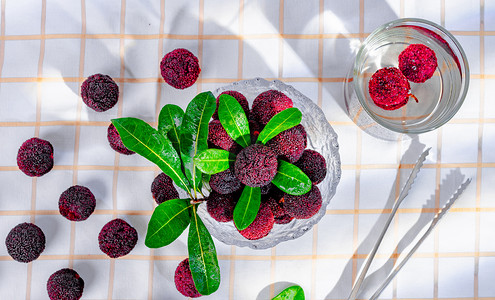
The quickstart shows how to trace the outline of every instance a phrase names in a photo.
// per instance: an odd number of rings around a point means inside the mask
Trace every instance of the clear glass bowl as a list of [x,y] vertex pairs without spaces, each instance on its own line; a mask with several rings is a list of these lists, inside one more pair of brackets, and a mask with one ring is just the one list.
[[308,143],[307,148],[317,151],[325,157],[327,165],[327,176],[318,186],[321,192],[323,201],[322,206],[318,213],[309,219],[301,220],[294,219],[288,224],[275,224],[272,230],[266,237],[251,241],[240,235],[232,222],[222,223],[213,219],[206,210],[206,204],[202,203],[198,209],[198,213],[212,236],[225,244],[258,249],[270,248],[281,242],[298,238],[310,229],[325,215],[327,206],[334,195],[341,176],[341,165],[339,153],[339,146],[337,140],[337,135],[328,122],[320,108],[309,99],[291,86],[287,85],[280,81],[269,81],[258,78],[236,82],[213,91],[215,96],[225,91],[232,90],[242,93],[248,100],[251,106],[256,96],[265,91],[274,89],[282,92],[292,99],[294,106],[300,109],[302,113],[302,123],[307,133]]
[[[446,30],[440,26],[427,20],[407,18],[393,21],[385,24],[373,31],[362,44],[356,56],[352,72],[344,83],[344,91],[347,103],[352,102],[352,97],[357,98],[362,108],[375,122],[389,130],[400,133],[417,134],[433,130],[441,126],[450,120],[460,108],[466,96],[469,84],[469,69],[466,56],[459,42]],[[409,82],[411,86],[411,93],[419,100],[417,104],[411,97],[405,106],[395,110],[385,110],[375,105],[369,94],[368,83],[371,77],[377,70],[387,67],[398,67],[398,55],[411,44],[424,44],[433,50],[436,54],[438,66],[432,77],[423,83],[417,83]],[[359,115],[351,117],[357,119]]]

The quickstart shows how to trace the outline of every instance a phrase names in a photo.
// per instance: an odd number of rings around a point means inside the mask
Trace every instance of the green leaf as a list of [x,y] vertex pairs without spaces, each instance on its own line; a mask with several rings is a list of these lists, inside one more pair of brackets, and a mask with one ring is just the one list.
[[214,292],[218,289],[220,282],[220,271],[215,246],[212,238],[207,229],[199,217],[196,212],[196,207],[193,207],[193,213],[191,217],[191,224],[189,229],[188,242],[188,248],[189,264],[195,286],[199,293],[203,295],[208,295]]
[[150,248],[157,248],[165,246],[171,243],[180,236],[190,223],[190,217],[193,205],[190,203],[190,199],[171,199],[162,203],[156,207],[149,221],[147,233],[145,240],[145,245]]
[[238,230],[244,230],[253,222],[256,217],[258,213],[261,202],[261,191],[260,187],[251,187],[246,185],[234,209],[233,215],[234,223]]
[[278,160],[278,167],[277,172],[275,176],[271,182],[284,192],[288,194],[295,195],[303,195],[311,190],[312,184],[308,176],[296,166],[292,164],[282,160]]
[[302,114],[300,110],[294,107],[283,110],[278,113],[271,119],[260,133],[258,137],[257,141],[264,144],[274,137],[280,133],[297,125],[301,122],[302,118]]
[[229,136],[236,142],[244,148],[251,144],[250,132],[249,123],[245,113],[242,107],[239,103],[235,98],[231,96],[226,94],[219,95],[219,101],[218,114],[220,122],[226,131]]
[[271,300],[305,300],[304,292],[302,288],[299,286],[295,285],[285,289],[275,297]]
[[236,155],[228,151],[220,149],[207,149],[198,154],[194,158],[194,162],[197,168],[204,173],[209,174],[215,174],[224,171],[230,167],[235,161]]
[[211,92],[204,92],[197,95],[189,104],[186,110],[180,129],[180,145],[182,162],[184,163],[185,172],[187,177],[191,182],[194,189],[197,190],[200,184],[202,178],[202,174],[195,166],[193,159],[198,153],[208,148],[207,140],[208,134],[208,124],[216,108],[216,100]]
[[159,115],[158,126],[158,131],[169,138],[175,150],[180,153],[179,129],[181,125],[184,114],[184,112],[179,106],[171,104],[166,104],[161,110]]
[[173,179],[177,186],[187,191],[190,189],[187,179],[181,169],[181,162],[177,152],[174,149],[171,142],[148,124],[140,119],[132,118],[121,118],[117,119],[113,119],[112,123],[116,128],[125,146],[129,149],[139,154],[154,163],[167,175]]

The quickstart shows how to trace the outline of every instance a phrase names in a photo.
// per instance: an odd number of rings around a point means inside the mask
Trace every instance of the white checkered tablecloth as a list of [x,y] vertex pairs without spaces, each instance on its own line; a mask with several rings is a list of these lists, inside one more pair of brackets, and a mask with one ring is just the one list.
[[[0,0],[0,240],[0,299],[48,299],[45,282],[54,271],[66,267],[74,268],[86,282],[83,299],[183,299],[173,284],[174,269],[187,254],[187,234],[165,248],[150,251],[144,244],[148,220],[155,205],[150,192],[150,184],[160,170],[138,155],[120,156],[107,145],[106,130],[111,118],[126,116],[138,117],[155,125],[160,108],[169,102],[184,107],[198,92],[215,89],[235,81],[257,77],[281,80],[293,86],[318,104],[337,133],[342,164],[342,179],[323,219],[302,237],[267,250],[254,250],[216,243],[222,279],[219,291],[203,299],[268,299],[292,283],[302,286],[308,299],[345,299],[390,210],[393,201],[419,153],[426,147],[433,148],[413,188],[401,207],[368,274],[379,281],[447,198],[458,182],[460,172],[474,180],[442,222],[384,292],[381,299],[495,299],[495,100],[495,0],[271,0],[196,0],[192,1],[152,0]],[[468,56],[471,72],[470,89],[464,105],[455,117],[440,129],[407,140],[391,142],[375,138],[356,126],[346,114],[342,86],[354,52],[365,37],[379,25],[401,17],[421,17],[443,25],[459,40]],[[188,49],[198,56],[202,71],[196,84],[186,90],[177,90],[164,83],[159,74],[159,62],[165,53],[179,47]],[[47,241],[46,248],[38,260],[28,264],[12,261],[2,241],[10,230],[20,222],[33,222],[44,230]],[[17,151],[22,142],[34,136],[49,140],[55,147],[55,167],[48,175],[32,179],[19,171],[16,164]],[[138,230],[139,242],[130,254],[119,259],[110,259],[98,249],[97,236],[102,226],[114,217],[122,217]],[[109,74],[118,83],[121,93],[119,103],[107,112],[96,113],[82,103],[78,89],[83,80],[94,73]],[[58,199],[62,191],[75,183],[89,187],[97,198],[96,211],[88,220],[76,223],[67,220],[58,213]],[[362,298],[375,291],[370,281]]]

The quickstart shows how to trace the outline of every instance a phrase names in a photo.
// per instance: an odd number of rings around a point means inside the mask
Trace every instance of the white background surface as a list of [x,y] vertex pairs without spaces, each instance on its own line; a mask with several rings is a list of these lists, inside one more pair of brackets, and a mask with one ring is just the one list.
[[[19,222],[33,222],[42,228],[47,238],[46,249],[38,260],[29,264],[16,263],[8,256],[5,246],[0,247],[0,299],[47,299],[46,281],[53,272],[64,267],[73,267],[85,280],[84,299],[183,299],[172,282],[176,265],[187,255],[186,237],[182,236],[170,246],[153,251],[144,246],[147,223],[154,207],[149,186],[159,170],[141,157],[117,155],[108,145],[105,132],[111,118],[125,116],[141,118],[155,125],[158,112],[164,104],[173,103],[184,107],[200,91],[211,90],[238,80],[259,77],[278,79],[292,85],[318,104],[339,136],[342,165],[342,178],[325,216],[318,225],[296,241],[286,242],[271,249],[258,251],[216,243],[222,277],[220,289],[207,299],[268,299],[292,282],[304,288],[307,299],[343,299],[347,297],[360,266],[373,244],[400,185],[394,180],[407,178],[409,168],[424,147],[432,147],[431,154],[387,235],[371,270],[387,270],[408,244],[450,195],[459,178],[451,175],[460,173],[472,177],[473,182],[452,210],[382,295],[384,299],[495,299],[495,186],[495,105],[492,96],[495,92],[495,1],[329,0],[296,1],[213,0],[179,1],[108,0],[54,1],[2,0],[0,26],[0,238]],[[421,17],[443,25],[455,35],[466,51],[471,69],[470,91],[463,107],[451,121],[440,129],[406,141],[390,142],[372,137],[356,126],[346,114],[342,92],[343,79],[352,61],[352,54],[367,35],[379,25],[400,17]],[[159,74],[159,62],[164,54],[178,47],[187,48],[199,57],[202,72],[196,85],[184,90],[176,90],[164,83]],[[39,179],[30,179],[16,168],[16,153],[22,142],[34,135],[49,140],[55,147],[55,168]],[[103,225],[115,217],[124,218],[139,231],[139,242],[129,255],[117,260],[108,259],[98,248],[97,235]],[[78,88],[86,77],[95,73],[109,74],[118,83],[121,93],[119,103],[107,112],[97,113],[82,104]],[[86,185],[97,197],[96,212],[85,222],[72,223],[59,215],[57,204],[60,193],[73,184]],[[370,283],[362,298],[375,290]]]

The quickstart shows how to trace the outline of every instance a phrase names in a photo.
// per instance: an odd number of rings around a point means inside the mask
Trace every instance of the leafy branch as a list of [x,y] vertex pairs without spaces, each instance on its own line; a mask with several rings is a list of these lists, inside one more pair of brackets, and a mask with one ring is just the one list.
[[182,189],[188,194],[189,198],[185,199],[174,199],[163,202],[155,208],[149,222],[145,243],[149,248],[157,248],[165,246],[173,242],[189,227],[188,240],[188,247],[190,267],[193,279],[198,292],[203,295],[209,295],[218,289],[220,282],[220,272],[214,243],[211,236],[197,213],[197,203],[204,201],[198,196],[205,197],[201,191],[203,178],[208,178],[197,165],[198,161],[193,159],[197,154],[207,150],[208,124],[216,107],[216,100],[211,92],[205,92],[197,95],[189,104],[184,113],[179,106],[169,104],[164,106],[159,115],[158,129],[154,128],[142,120],[134,118],[120,118],[111,120],[126,147],[154,163]]

